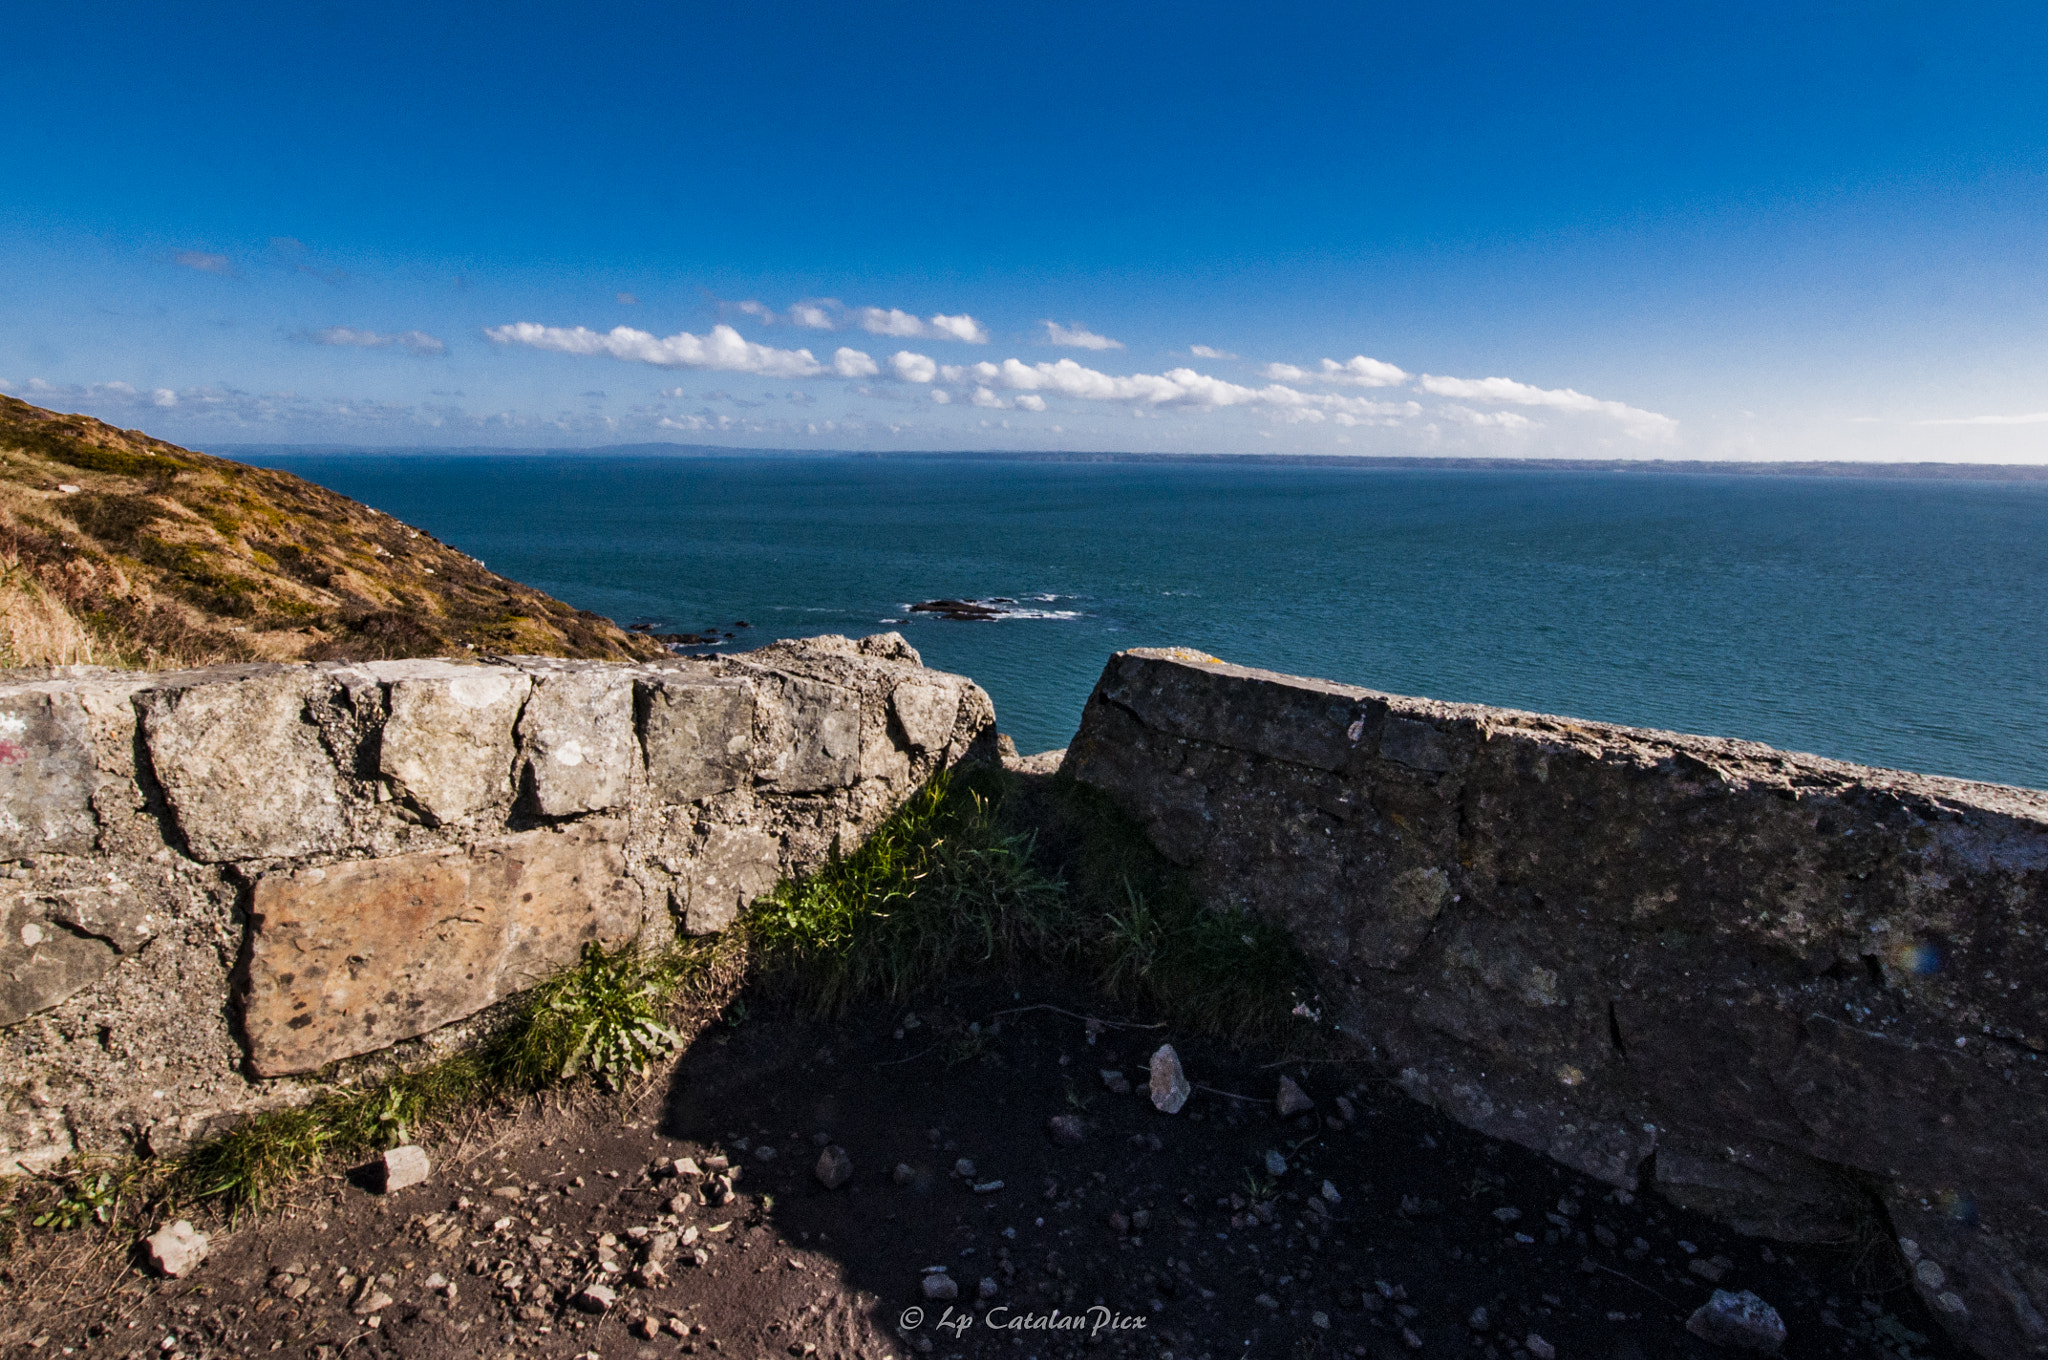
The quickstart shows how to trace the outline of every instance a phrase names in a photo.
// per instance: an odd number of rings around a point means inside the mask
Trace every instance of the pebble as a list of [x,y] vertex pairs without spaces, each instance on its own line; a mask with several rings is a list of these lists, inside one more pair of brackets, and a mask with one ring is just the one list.
[[430,1176],[430,1161],[424,1149],[416,1145],[407,1144],[390,1149],[383,1154],[375,1176],[377,1193],[388,1194],[425,1182]]
[[1283,1119],[1309,1112],[1315,1108],[1314,1103],[1292,1078],[1282,1075],[1279,1079],[1275,1102],[1276,1111]]
[[773,1161],[777,1155],[777,1149],[771,1145],[764,1144],[755,1150],[755,1155],[758,1160],[764,1163]]
[[694,1159],[689,1157],[676,1158],[671,1165],[674,1175],[681,1176],[700,1177],[703,1173]]
[[977,1182],[972,1184],[972,1191],[977,1194],[987,1194],[1002,1191],[1005,1187],[1005,1183],[1000,1179],[995,1179],[984,1182]]
[[183,1278],[207,1258],[209,1236],[193,1228],[189,1220],[180,1219],[143,1239],[150,1266],[160,1274],[170,1278]]
[[974,1162],[967,1158],[959,1158],[953,1166],[953,1174],[957,1177],[970,1180],[976,1175],[976,1167]]
[[1686,1324],[1688,1332],[1712,1344],[1770,1354],[1778,1354],[1787,1338],[1784,1323],[1774,1308],[1749,1290],[1736,1293],[1716,1289],[1709,1301],[1692,1314]]
[[1176,1051],[1171,1045],[1162,1045],[1151,1057],[1149,1063],[1150,1096],[1155,1108],[1166,1114],[1178,1114],[1192,1094],[1192,1087],[1185,1075]]
[[915,1169],[905,1163],[898,1163],[894,1169],[892,1176],[894,1183],[900,1186],[912,1184],[916,1177]]
[[1048,1121],[1048,1132],[1055,1143],[1064,1147],[1079,1146],[1085,1139],[1085,1124],[1078,1115],[1063,1114],[1052,1116]]
[[593,1314],[602,1314],[609,1311],[617,1302],[617,1293],[605,1284],[592,1284],[579,1291],[572,1299],[573,1305],[582,1312]]
[[978,1288],[979,1298],[986,1299],[995,1297],[999,1290],[998,1282],[991,1276],[984,1276],[980,1282]]
[[928,1301],[952,1301],[958,1299],[959,1291],[957,1283],[944,1273],[932,1273],[924,1276],[921,1285],[923,1295]]
[[1491,1326],[1491,1319],[1487,1308],[1483,1305],[1475,1308],[1468,1318],[1467,1325],[1473,1332],[1485,1333]]
[[1263,1160],[1264,1167],[1268,1174],[1277,1177],[1285,1174],[1288,1168],[1288,1164],[1285,1158],[1279,1151],[1270,1149],[1264,1153]]
[[644,1340],[653,1340],[660,1332],[660,1328],[651,1318],[639,1317],[632,1320],[627,1326],[630,1333]]
[[1333,1205],[1341,1202],[1343,1197],[1331,1181],[1325,1179],[1322,1183],[1320,1192],[1324,1200]]
[[1527,1335],[1524,1344],[1525,1348],[1535,1360],[1556,1360],[1557,1353],[1554,1346],[1538,1334],[1532,1332]]
[[837,1145],[828,1145],[820,1153],[814,1168],[817,1179],[827,1190],[835,1190],[846,1184],[853,1176],[853,1166],[850,1156],[844,1148]]
[[1121,1070],[1111,1069],[1101,1069],[1100,1074],[1106,1088],[1113,1094],[1129,1095],[1132,1089],[1130,1082]]

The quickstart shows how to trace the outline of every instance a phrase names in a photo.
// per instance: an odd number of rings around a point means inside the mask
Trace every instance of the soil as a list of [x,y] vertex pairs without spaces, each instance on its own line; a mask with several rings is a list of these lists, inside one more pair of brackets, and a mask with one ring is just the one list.
[[[1044,978],[1034,987],[971,981],[899,1008],[871,1005],[828,1023],[737,1006],[635,1101],[589,1100],[479,1120],[465,1137],[434,1148],[429,1182],[379,1197],[365,1174],[311,1183],[291,1204],[212,1238],[210,1258],[185,1280],[150,1279],[127,1261],[30,1247],[0,1277],[0,1349],[10,1354],[152,1357],[270,1355],[324,1360],[468,1356],[655,1357],[1052,1357],[1445,1356],[1635,1360],[1725,1355],[1687,1333],[1684,1321],[1717,1288],[1755,1291],[1784,1316],[1788,1357],[1954,1356],[1903,1281],[1870,1278],[1884,1253],[1767,1246],[1653,1199],[1611,1191],[1527,1151],[1465,1131],[1350,1063],[1285,1064],[1127,1017],[1089,1025],[1097,1000]],[[1156,1111],[1145,1091],[1148,1055],[1171,1041],[1199,1090],[1177,1116]],[[1281,1119],[1273,1099],[1283,1072],[1315,1099],[1314,1112]],[[646,1272],[641,1241],[692,1230],[664,1271]],[[851,1156],[852,1180],[828,1190],[814,1172],[826,1144]],[[583,1312],[577,1295],[598,1282],[617,1292],[608,1312]],[[927,1299],[922,1281],[941,1266],[959,1298]],[[712,1178],[720,1156],[740,1170],[727,1204]],[[1082,1141],[1062,1146],[1048,1121],[1078,1116]],[[1131,1092],[1112,1091],[1103,1070],[1121,1071]],[[703,1174],[671,1174],[685,1157]]]

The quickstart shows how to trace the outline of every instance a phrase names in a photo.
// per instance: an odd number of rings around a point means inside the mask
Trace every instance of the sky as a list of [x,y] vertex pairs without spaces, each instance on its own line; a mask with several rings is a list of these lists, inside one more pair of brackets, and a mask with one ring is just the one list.
[[582,447],[657,440],[738,447],[2048,462],[2048,10],[2037,3],[1405,4],[697,4],[24,4],[13,3],[0,64],[0,391],[193,445]]

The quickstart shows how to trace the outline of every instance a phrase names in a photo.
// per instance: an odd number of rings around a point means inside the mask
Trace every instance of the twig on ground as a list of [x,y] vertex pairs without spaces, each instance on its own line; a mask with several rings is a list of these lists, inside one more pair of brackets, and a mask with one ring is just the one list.
[[920,1052],[901,1059],[890,1060],[874,1064],[876,1068],[908,1063],[936,1051],[940,1044],[935,1044]]
[[1094,1024],[1104,1028],[1139,1030],[1151,1030],[1165,1028],[1166,1023],[1146,1024],[1110,1021],[1069,1011],[1049,1004],[1038,1004],[995,1012],[993,1018],[1015,1015],[1036,1011],[1048,1011]]
[[1196,1084],[1193,1089],[1241,1102],[1253,1104],[1266,1103],[1259,1098],[1245,1096],[1202,1085]]
[[1588,1262],[1598,1269],[1634,1285],[1657,1298],[1682,1314],[1686,1311],[1684,1307],[1653,1288],[1630,1276],[1596,1261]]

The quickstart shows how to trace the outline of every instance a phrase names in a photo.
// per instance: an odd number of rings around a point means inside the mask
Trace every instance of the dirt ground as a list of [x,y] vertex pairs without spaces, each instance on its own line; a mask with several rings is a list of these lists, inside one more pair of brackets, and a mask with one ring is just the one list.
[[[0,1352],[40,1356],[396,1358],[473,1356],[654,1357],[1055,1357],[1446,1356],[1636,1360],[1725,1355],[1686,1333],[1683,1321],[1716,1288],[1755,1290],[1785,1317],[1788,1357],[1953,1356],[1908,1289],[1880,1280],[1882,1253],[1770,1249],[1649,1197],[1631,1197],[1453,1125],[1348,1063],[1282,1066],[1130,1017],[1099,1015],[1087,994],[1046,980],[1035,988],[970,982],[907,1007],[867,1007],[829,1024],[738,1006],[634,1105],[595,1101],[480,1120],[461,1140],[435,1147],[427,1183],[379,1197],[362,1174],[312,1183],[288,1206],[213,1237],[209,1259],[185,1280],[154,1280],[110,1253],[90,1262],[52,1246],[16,1254],[0,1283]],[[1174,1043],[1198,1092],[1179,1115],[1160,1114],[1146,1096],[1146,1061],[1160,1042]],[[1282,1120],[1272,1100],[1283,1071],[1315,1100],[1315,1112]],[[851,1181],[827,1190],[816,1169],[827,1144],[851,1158]],[[940,1266],[958,1297],[926,1298],[924,1278]],[[1078,1116],[1081,1142],[1063,1146],[1048,1122]],[[718,1158],[739,1172],[726,1198]]]

